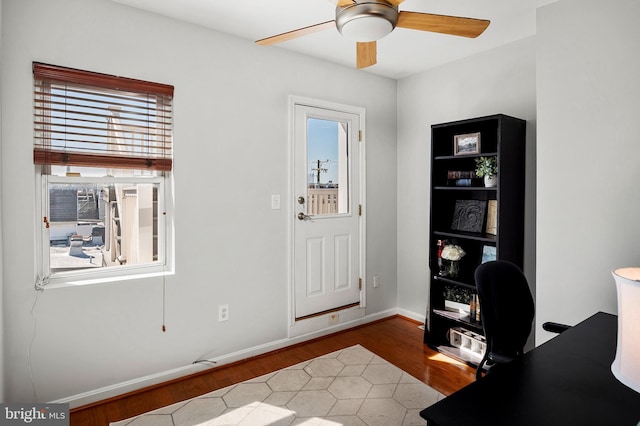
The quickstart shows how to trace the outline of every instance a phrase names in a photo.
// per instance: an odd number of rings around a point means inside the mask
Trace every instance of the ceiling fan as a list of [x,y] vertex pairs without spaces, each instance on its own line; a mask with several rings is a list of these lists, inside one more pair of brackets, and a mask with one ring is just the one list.
[[344,36],[357,42],[356,60],[358,69],[374,65],[377,61],[377,50],[376,41],[387,35],[397,27],[474,38],[483,33],[491,22],[487,20],[398,10],[398,5],[405,0],[329,0],[336,5],[336,16],[335,20],[324,22],[255,41],[261,45],[272,45],[334,27]]

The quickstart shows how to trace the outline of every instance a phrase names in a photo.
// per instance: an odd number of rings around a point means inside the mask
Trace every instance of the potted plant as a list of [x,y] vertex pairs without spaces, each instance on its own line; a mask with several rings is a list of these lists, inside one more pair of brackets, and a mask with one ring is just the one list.
[[475,159],[476,164],[476,168],[475,172],[478,177],[484,177],[484,183],[486,187],[495,187],[497,183],[497,175],[498,169],[496,157],[479,157]]

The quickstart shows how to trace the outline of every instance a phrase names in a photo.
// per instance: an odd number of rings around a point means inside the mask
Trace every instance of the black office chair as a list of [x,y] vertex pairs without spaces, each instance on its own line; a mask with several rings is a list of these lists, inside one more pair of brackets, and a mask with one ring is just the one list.
[[486,366],[488,374],[492,370],[512,361],[523,354],[524,347],[532,328],[532,324],[535,311],[533,298],[526,279],[521,269],[511,262],[498,260],[485,263],[479,266],[475,272],[475,278],[481,309],[481,318],[486,338],[487,346],[485,354],[477,369],[476,378],[480,378]]

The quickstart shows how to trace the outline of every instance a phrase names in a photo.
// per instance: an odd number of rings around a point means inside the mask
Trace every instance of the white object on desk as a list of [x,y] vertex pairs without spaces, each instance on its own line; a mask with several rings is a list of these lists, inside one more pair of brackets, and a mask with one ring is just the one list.
[[615,377],[622,383],[635,391],[640,393],[640,268],[622,268],[611,271],[616,283],[618,303],[618,331],[616,355],[611,369]]

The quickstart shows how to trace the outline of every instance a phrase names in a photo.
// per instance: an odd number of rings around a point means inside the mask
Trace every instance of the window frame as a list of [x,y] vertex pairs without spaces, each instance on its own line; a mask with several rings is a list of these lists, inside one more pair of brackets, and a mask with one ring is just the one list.
[[[175,253],[174,230],[173,141],[173,86],[34,62],[34,102],[33,106],[34,124],[34,160],[36,203],[36,289],[51,288],[126,280],[162,275],[173,274]],[[50,213],[49,184],[85,184],[97,184],[157,184],[157,259],[150,262],[55,272],[51,271],[51,244],[49,223]],[[129,94],[144,96],[158,96],[160,112],[165,130],[161,137],[163,154],[159,156],[153,153],[141,156],[100,155],[102,151],[92,157],[71,151],[68,155],[55,150],[47,151],[46,138],[40,132],[50,131],[36,115],[42,111],[40,98],[36,99],[36,90],[40,96],[46,93],[39,89],[48,83],[78,85],[87,90],[94,90],[98,97],[102,91],[114,93],[121,89]],[[51,165],[67,165],[100,169],[140,170],[143,175],[123,176],[87,176],[51,174]],[[144,172],[156,170],[150,176]],[[169,116],[164,115],[168,110]]]

